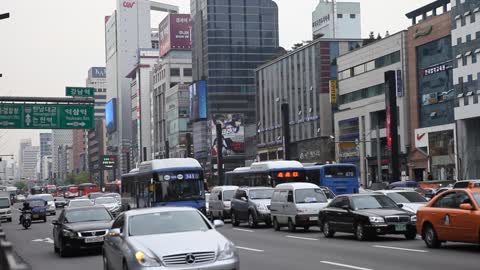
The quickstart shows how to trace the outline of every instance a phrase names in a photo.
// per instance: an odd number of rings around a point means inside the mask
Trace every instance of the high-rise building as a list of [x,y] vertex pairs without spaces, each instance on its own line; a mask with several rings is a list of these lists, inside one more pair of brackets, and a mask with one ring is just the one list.
[[458,155],[457,159],[458,167],[458,180],[471,179],[480,179],[480,141],[480,102],[480,5],[480,1],[463,1],[451,0],[452,10],[451,9],[452,28],[452,37],[453,55],[455,58],[453,62],[453,83],[455,90],[455,96],[459,99],[454,108],[457,130],[457,141]]
[[361,38],[361,21],[360,2],[338,2],[334,0],[320,0],[316,8],[312,13],[312,30],[314,38],[346,38],[357,39]]
[[26,147],[32,145],[31,139],[21,139],[20,144],[18,159],[19,171],[19,176],[20,178],[24,178],[23,167],[23,152]]
[[[42,161],[45,156],[51,156],[52,154],[52,133],[40,133],[40,160]],[[43,172],[44,167],[40,165],[40,172],[41,178],[39,179],[43,181],[48,179],[51,177],[48,172],[46,173]],[[46,176],[46,178],[42,177]]]
[[98,183],[100,183],[104,178],[104,173],[100,163],[102,156],[106,154],[106,138],[105,119],[96,118],[95,121],[95,128],[88,131],[88,149],[87,153],[88,165],[88,171],[89,169],[91,179]]
[[[244,138],[256,138],[256,100],[255,69],[274,57],[279,51],[278,16],[278,8],[276,2],[268,0],[220,1],[190,0],[193,26],[192,53],[193,81],[206,80],[207,89],[208,119],[202,119],[193,123],[195,152],[205,154],[205,156],[198,155],[194,156],[204,164],[210,161],[210,172],[216,167],[216,161],[211,157],[216,154],[210,146],[216,140],[212,136],[215,132],[212,128],[223,119],[234,117],[237,123],[241,123]],[[239,145],[235,155],[226,156],[224,160],[225,170],[245,166],[245,160],[253,160],[255,156],[255,140],[249,141],[251,145],[245,145],[245,139]],[[208,143],[202,140],[208,135]],[[244,149],[253,151],[245,154]]]
[[87,144],[87,134],[85,130],[81,129],[76,129],[72,131],[73,138],[72,143],[73,165],[73,172],[78,174],[82,171],[86,171],[87,169],[86,155],[87,149],[86,150]]
[[152,42],[152,32],[150,24],[151,10],[178,13],[178,7],[146,0],[133,0],[129,1],[117,0],[117,7],[113,14],[105,19],[105,37],[107,96],[107,100],[116,99],[116,107],[117,115],[115,120],[116,129],[109,132],[108,137],[108,149],[109,153],[119,155],[119,173],[126,173],[131,161],[123,153],[131,151],[132,137],[132,130],[131,121],[126,121],[131,118],[131,79],[126,76],[132,71],[139,61],[138,49],[143,48],[149,48],[158,47],[158,43]]
[[152,126],[151,117],[151,72],[155,64],[158,60],[159,54],[158,48],[152,49],[138,49],[138,63],[127,76],[127,77],[131,79],[131,107],[132,139],[132,158],[135,165],[143,161],[152,159],[152,155],[151,146],[152,148],[151,137]]
[[30,146],[26,146],[23,150],[22,161],[21,165],[23,169],[23,177],[28,181],[36,181],[37,179],[37,164],[39,159],[40,151],[40,147],[38,146],[34,146],[28,145]]
[[[72,172],[72,170],[67,170],[67,168],[73,168],[73,161],[65,154],[67,148],[71,149],[73,142],[73,130],[63,130],[59,129],[52,131],[52,165],[53,177],[58,181],[64,181],[64,178],[67,172]],[[71,161],[72,164],[67,164]]]
[[91,67],[88,72],[88,76],[86,80],[86,87],[91,87],[95,89],[95,95],[94,93],[95,102],[94,106],[95,118],[105,118],[105,105],[107,100],[107,96],[106,69],[105,67]]
[[[191,16],[188,14],[170,14],[160,23],[159,28],[160,37],[159,42],[161,60],[154,67],[152,74],[151,108],[152,122],[152,153],[155,158],[166,158],[166,146],[169,147],[170,157],[179,156],[179,152],[185,149],[185,144],[180,150],[180,143],[185,137],[185,133],[190,130],[188,126],[188,108],[185,103],[185,94],[188,102],[188,95],[184,90],[184,85],[189,85],[192,81],[191,27]],[[183,136],[182,139],[171,133]],[[175,107],[170,108],[166,103],[170,104]],[[166,112],[171,111],[170,117]]]
[[407,31],[407,56],[408,70],[406,83],[408,84],[410,107],[410,128],[411,144],[408,163],[409,178],[413,180],[429,179],[442,180],[456,180],[456,129],[454,119],[454,103],[455,97],[452,83],[453,67],[453,59],[451,37],[451,23],[450,0],[438,0],[410,12],[406,16],[411,19],[412,24]]
[[41,162],[41,168],[42,166],[41,173],[41,179],[48,179],[52,178],[52,159],[52,155],[46,155],[42,157]]

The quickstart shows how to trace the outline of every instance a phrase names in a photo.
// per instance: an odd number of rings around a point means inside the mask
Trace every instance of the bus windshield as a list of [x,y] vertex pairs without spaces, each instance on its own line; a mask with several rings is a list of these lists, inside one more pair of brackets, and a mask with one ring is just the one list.
[[155,185],[156,202],[184,201],[191,200],[204,199],[203,190],[203,180],[175,180],[171,181],[161,181]]
[[353,166],[326,166],[324,169],[324,174],[326,178],[348,178],[355,177],[356,175],[356,168]]

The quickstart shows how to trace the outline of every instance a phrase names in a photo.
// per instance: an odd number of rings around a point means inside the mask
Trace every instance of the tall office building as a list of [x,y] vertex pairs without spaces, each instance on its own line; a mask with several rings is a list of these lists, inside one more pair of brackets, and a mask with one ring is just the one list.
[[314,38],[361,38],[361,21],[360,2],[338,2],[334,0],[320,0],[316,8],[312,13],[312,30]]
[[[52,133],[40,133],[40,161],[42,161],[45,156],[51,156],[52,154]],[[46,174],[43,170],[45,168],[41,165],[39,169],[40,171],[40,176],[41,174],[40,180],[47,180],[49,177],[48,171]],[[48,176],[45,179],[44,176]]]
[[451,0],[452,10],[452,37],[453,55],[455,59],[453,63],[453,82],[456,96],[458,100],[454,110],[457,129],[457,133],[458,155],[457,159],[458,165],[458,180],[471,179],[480,179],[480,140],[480,100],[480,5],[480,1],[467,1]]
[[18,158],[19,172],[19,176],[20,178],[24,178],[23,169],[23,152],[26,147],[32,145],[31,139],[23,139],[20,141],[20,145]]
[[23,177],[28,181],[36,181],[37,179],[37,165],[39,158],[40,151],[40,147],[38,146],[33,146],[30,145],[23,148],[22,161],[21,165],[23,170]]
[[72,131],[73,139],[72,145],[73,163],[73,172],[78,174],[82,171],[86,171],[87,169],[86,155],[87,155],[86,149],[87,145],[87,135],[86,130],[82,129],[76,129]]
[[[208,119],[203,120],[193,123],[195,152],[204,152],[207,156],[195,155],[203,163],[205,159],[212,159],[210,170],[215,167],[216,162],[211,156],[216,154],[212,146],[214,139],[212,135],[215,133],[214,127],[216,123],[228,119],[234,119],[243,133],[238,135],[239,144],[235,144],[235,153],[225,157],[225,170],[245,166],[245,159],[255,159],[255,141],[247,141],[246,148],[244,138],[255,138],[256,133],[255,116],[256,106],[255,69],[276,55],[279,49],[278,20],[278,8],[275,2],[270,0],[222,1],[191,0],[191,11],[193,26],[192,53],[193,81],[206,80],[207,84]],[[201,138],[206,137],[206,132],[210,141],[206,144]],[[245,154],[245,149],[254,151]]]
[[151,11],[160,11],[178,13],[178,7],[146,0],[133,0],[127,1],[121,0],[117,0],[117,7],[113,14],[105,19],[105,25],[106,81],[107,79],[107,100],[116,99],[116,108],[113,109],[118,113],[113,120],[116,128],[109,131],[108,136],[108,152],[119,156],[119,173],[126,173],[129,167],[131,162],[124,153],[131,151],[132,139],[132,122],[125,119],[131,119],[131,79],[126,77],[134,68],[139,61],[138,49],[143,48],[151,48],[158,47],[158,43],[152,42],[152,34],[150,16]]
[[64,179],[61,179],[67,171],[66,167],[74,167],[72,165],[68,166],[68,164],[71,159],[67,157],[65,153],[67,148],[71,148],[73,141],[73,130],[62,130],[52,130],[52,169],[54,176],[56,180],[64,181]]
[[86,80],[86,87],[91,87],[95,89],[95,95],[94,93],[95,102],[94,106],[95,118],[105,118],[105,105],[107,100],[107,96],[106,67],[91,67],[88,72],[88,76]]

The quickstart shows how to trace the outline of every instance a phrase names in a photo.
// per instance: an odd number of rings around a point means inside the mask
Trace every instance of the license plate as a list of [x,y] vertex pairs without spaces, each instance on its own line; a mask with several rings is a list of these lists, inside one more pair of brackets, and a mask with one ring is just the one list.
[[38,214],[34,214],[33,216],[32,214],[32,218],[39,218],[39,215]]
[[86,238],[85,241],[87,243],[91,243],[102,242],[104,241],[104,237],[89,237],[91,238]]
[[310,217],[309,220],[312,221],[317,221],[318,219],[318,217],[316,216],[312,217]]
[[406,231],[407,229],[406,225],[404,224],[399,224],[395,225],[395,230],[401,232]]

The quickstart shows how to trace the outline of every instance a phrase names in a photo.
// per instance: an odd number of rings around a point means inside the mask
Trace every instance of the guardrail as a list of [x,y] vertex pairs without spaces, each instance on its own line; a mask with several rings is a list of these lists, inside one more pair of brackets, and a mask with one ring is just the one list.
[[18,262],[13,250],[13,246],[12,243],[7,241],[6,239],[6,235],[4,232],[2,227],[0,225],[0,269],[5,270],[30,270],[30,269],[27,265],[22,262]]

